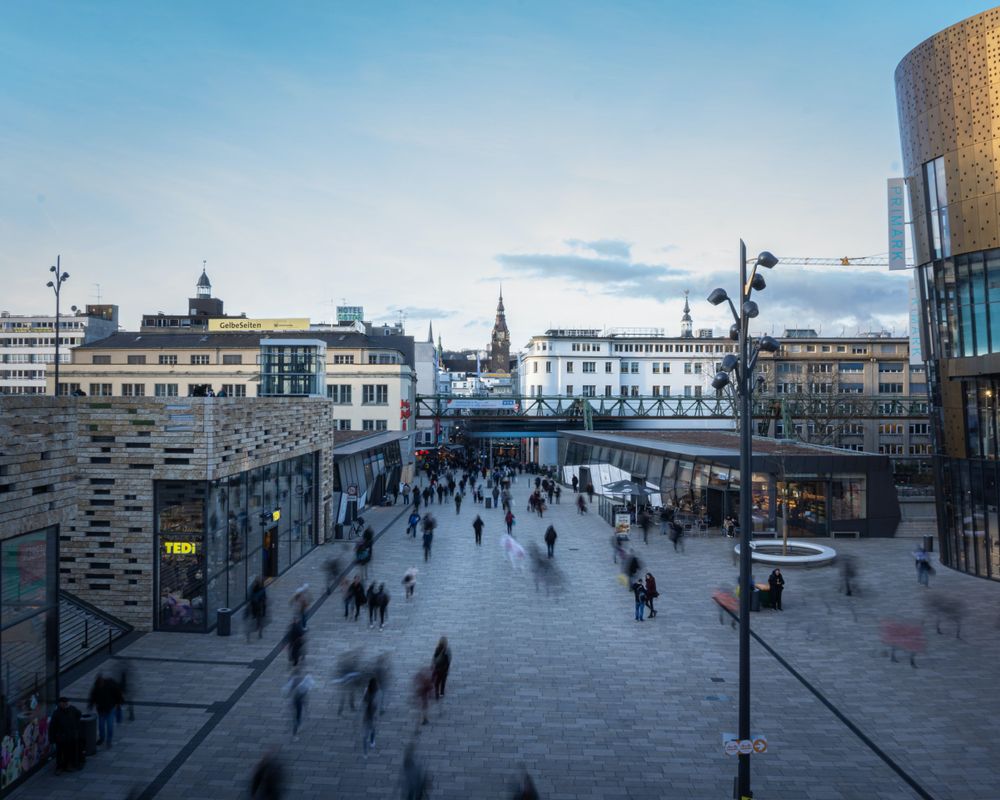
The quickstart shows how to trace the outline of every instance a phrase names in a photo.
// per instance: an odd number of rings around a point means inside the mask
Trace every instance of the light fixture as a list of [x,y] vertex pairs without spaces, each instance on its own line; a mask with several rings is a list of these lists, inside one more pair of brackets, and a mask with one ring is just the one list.
[[707,299],[709,303],[716,306],[727,301],[729,299],[726,291],[721,288],[715,288],[710,294]]
[[780,342],[772,337],[765,334],[759,341],[759,349],[764,352],[773,353],[778,351],[780,347]]
[[721,371],[728,373],[733,371],[738,364],[739,360],[735,354],[730,353],[724,357],[721,363]]
[[762,267],[770,269],[777,265],[780,260],[768,251],[763,251],[757,256],[756,265]]
[[757,273],[753,277],[750,284],[752,289],[756,291],[761,291],[766,288],[766,284],[765,280],[761,274]]
[[730,382],[730,375],[726,372],[721,371],[716,373],[711,383],[712,388],[719,392],[723,390]]
[[756,318],[759,314],[759,309],[757,303],[751,300],[747,300],[743,305],[743,316],[748,319]]

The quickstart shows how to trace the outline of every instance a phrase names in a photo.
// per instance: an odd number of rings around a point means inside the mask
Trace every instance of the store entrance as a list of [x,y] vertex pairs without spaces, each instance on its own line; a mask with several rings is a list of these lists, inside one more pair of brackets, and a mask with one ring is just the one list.
[[267,580],[277,577],[278,573],[278,530],[276,526],[265,530],[264,536],[262,554],[262,577]]

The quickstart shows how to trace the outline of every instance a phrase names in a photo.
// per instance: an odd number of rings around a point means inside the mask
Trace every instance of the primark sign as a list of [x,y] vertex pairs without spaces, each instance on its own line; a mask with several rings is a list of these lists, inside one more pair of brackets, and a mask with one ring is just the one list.
[[908,268],[906,259],[905,232],[906,227],[905,218],[905,178],[890,178],[887,182],[888,240],[888,257],[890,270],[899,270]]

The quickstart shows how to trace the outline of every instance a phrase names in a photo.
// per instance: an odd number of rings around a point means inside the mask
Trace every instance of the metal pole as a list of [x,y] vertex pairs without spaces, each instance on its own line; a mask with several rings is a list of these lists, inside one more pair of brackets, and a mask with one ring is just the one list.
[[54,396],[59,396],[60,378],[59,356],[60,334],[60,299],[61,277],[61,265],[60,256],[57,254],[57,260],[54,284],[56,303],[55,345],[55,377]]
[[[751,440],[752,409],[750,391],[752,383],[749,373],[749,343],[748,320],[744,312],[744,304],[747,299],[746,246],[741,238],[740,245],[739,366],[740,432],[740,570],[739,659],[739,708],[738,735],[741,742],[750,738],[750,626],[749,622],[751,591],[751,496],[752,485]],[[750,787],[750,754],[738,755],[738,800],[752,798]]]

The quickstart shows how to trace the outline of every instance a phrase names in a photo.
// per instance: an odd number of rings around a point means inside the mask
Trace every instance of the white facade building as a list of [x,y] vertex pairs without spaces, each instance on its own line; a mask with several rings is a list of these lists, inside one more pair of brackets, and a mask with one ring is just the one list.
[[[54,315],[14,315],[0,311],[0,394],[45,394],[47,370],[52,370],[55,360],[55,328],[56,320]],[[71,362],[71,348],[102,339],[116,332],[118,325],[118,307],[113,305],[87,306],[85,311],[60,316],[60,365]]]
[[613,328],[602,331],[595,329],[550,329],[543,335],[533,337],[519,357],[519,374],[521,394],[527,397],[659,398],[666,397],[696,398],[713,394],[710,385],[719,363],[727,353],[735,353],[738,345],[729,339],[711,336],[709,331],[700,331],[700,337],[687,336],[669,337],[659,328]]

